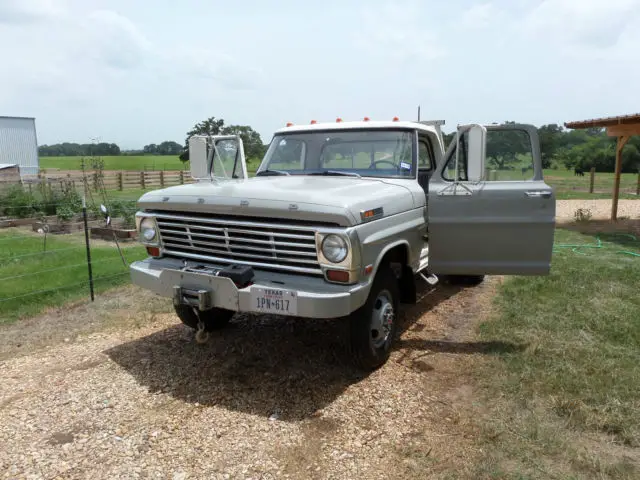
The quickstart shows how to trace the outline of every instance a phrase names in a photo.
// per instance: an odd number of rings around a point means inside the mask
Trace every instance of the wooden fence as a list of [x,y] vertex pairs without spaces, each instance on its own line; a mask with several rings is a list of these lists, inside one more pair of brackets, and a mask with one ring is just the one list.
[[65,183],[71,182],[77,188],[83,188],[85,180],[89,189],[97,190],[103,186],[107,190],[115,190],[120,191],[134,189],[150,190],[190,183],[194,181],[191,177],[189,171],[104,171],[101,178],[100,173],[91,171],[84,174],[78,171],[60,172],[54,172],[43,174],[23,177],[23,183],[25,188],[33,189],[37,185],[45,184],[52,189],[62,189]]

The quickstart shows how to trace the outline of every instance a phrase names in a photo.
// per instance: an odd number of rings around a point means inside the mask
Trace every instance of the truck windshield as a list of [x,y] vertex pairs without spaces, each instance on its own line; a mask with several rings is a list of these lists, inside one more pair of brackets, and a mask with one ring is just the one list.
[[415,166],[413,158],[413,132],[405,130],[333,130],[329,131],[295,132],[275,135],[272,141],[258,171],[256,176],[279,175],[344,175],[356,177],[415,178]]

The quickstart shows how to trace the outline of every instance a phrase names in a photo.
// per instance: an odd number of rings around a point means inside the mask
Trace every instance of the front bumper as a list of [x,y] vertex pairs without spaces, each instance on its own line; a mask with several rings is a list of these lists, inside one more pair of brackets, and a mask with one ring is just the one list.
[[[261,312],[255,309],[252,300],[252,289],[274,289],[294,292],[297,297],[297,317],[310,318],[336,318],[345,316],[358,309],[365,303],[370,287],[370,283],[362,283],[354,285],[338,285],[328,283],[322,278],[254,270],[255,276],[251,285],[240,289],[228,278],[183,270],[184,264],[182,260],[170,258],[148,259],[131,263],[130,268],[132,283],[165,297],[174,298],[174,302],[187,303],[196,307],[205,308],[217,307],[238,312]],[[195,266],[198,262],[189,262],[189,266]]]

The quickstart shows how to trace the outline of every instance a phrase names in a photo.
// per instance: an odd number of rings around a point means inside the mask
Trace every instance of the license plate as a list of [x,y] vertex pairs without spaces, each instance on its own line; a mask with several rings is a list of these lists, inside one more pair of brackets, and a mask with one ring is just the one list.
[[286,315],[297,315],[297,296],[295,292],[284,290],[252,287],[251,294],[252,310],[259,312]]

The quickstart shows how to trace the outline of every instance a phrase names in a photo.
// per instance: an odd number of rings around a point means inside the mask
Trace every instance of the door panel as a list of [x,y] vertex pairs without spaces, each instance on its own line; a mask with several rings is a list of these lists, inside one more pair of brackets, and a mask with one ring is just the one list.
[[[475,183],[465,181],[466,164],[459,165],[460,181],[454,183],[451,172],[456,170],[447,166],[448,160],[455,161],[455,144],[448,149],[446,160],[431,179],[429,195],[429,271],[442,274],[513,274],[536,275],[549,273],[555,220],[555,196],[553,190],[543,182],[539,144],[535,127],[520,125],[487,126],[487,155],[485,180]],[[508,129],[526,132],[530,145],[524,145],[519,141],[507,141],[499,138]],[[459,162],[466,162],[462,137]],[[524,166],[515,167],[511,163]]]

